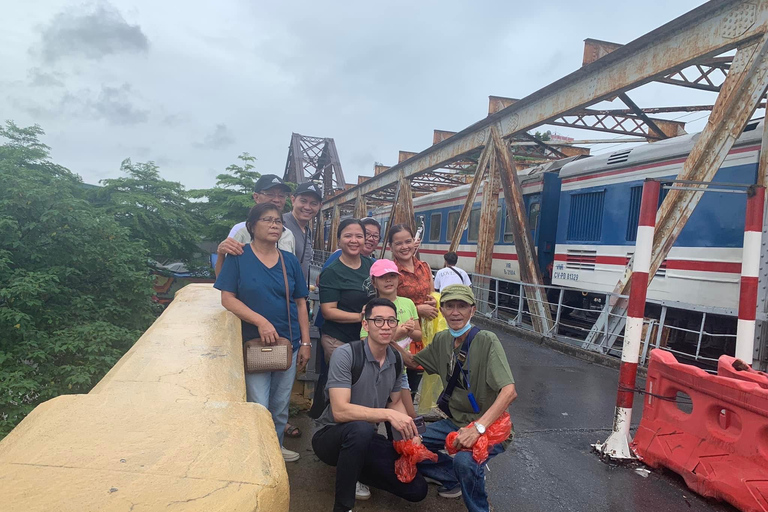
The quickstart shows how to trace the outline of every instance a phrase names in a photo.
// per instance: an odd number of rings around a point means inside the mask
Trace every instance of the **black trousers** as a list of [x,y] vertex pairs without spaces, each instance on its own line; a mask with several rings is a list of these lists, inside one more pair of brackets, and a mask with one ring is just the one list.
[[324,463],[337,467],[336,476],[334,512],[346,512],[354,508],[355,500],[355,487],[357,481],[378,489],[388,492],[412,502],[422,501],[427,495],[427,484],[420,472],[411,483],[405,484],[397,479],[394,469],[394,462],[399,456],[395,451],[391,442],[375,432],[374,425],[360,420],[327,427],[315,433],[312,440],[312,445],[315,453]]

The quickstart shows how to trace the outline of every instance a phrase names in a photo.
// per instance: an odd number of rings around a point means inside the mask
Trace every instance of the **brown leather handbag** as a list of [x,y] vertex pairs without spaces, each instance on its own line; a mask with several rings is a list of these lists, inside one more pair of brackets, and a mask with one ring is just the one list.
[[[292,364],[292,344],[291,340],[279,336],[275,345],[266,345],[261,338],[256,338],[246,341],[243,348],[244,365],[246,373],[256,373],[288,370]],[[281,263],[285,287],[285,297],[288,317],[289,333],[292,339],[290,303],[290,295],[286,268],[282,254],[278,248],[279,259]]]

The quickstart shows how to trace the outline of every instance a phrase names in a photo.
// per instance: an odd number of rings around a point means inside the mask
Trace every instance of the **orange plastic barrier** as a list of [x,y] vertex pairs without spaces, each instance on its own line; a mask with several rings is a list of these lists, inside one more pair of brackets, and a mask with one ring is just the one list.
[[768,374],[755,370],[748,366],[743,362],[734,357],[725,355],[719,357],[717,372],[718,376],[726,377],[749,382],[754,382],[763,388],[768,389]]
[[[727,501],[743,511],[768,511],[768,391],[753,383],[709,374],[696,367],[679,363],[672,354],[661,350],[653,350],[648,371],[643,416],[631,447],[641,460],[652,467],[666,467],[681,475],[691,489],[702,495]],[[689,414],[680,409],[676,398],[680,392],[688,395],[692,402],[692,410]]]

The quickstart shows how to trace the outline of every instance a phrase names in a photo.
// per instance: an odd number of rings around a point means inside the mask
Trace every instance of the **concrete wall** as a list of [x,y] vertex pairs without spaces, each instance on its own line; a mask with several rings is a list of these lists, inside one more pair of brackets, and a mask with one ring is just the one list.
[[182,289],[168,309],[88,395],[64,395],[40,405],[0,443],[0,510],[39,511],[230,511],[288,511],[289,499],[288,478],[271,417],[265,408],[245,401],[239,321],[219,305],[220,294],[209,285],[193,284]]

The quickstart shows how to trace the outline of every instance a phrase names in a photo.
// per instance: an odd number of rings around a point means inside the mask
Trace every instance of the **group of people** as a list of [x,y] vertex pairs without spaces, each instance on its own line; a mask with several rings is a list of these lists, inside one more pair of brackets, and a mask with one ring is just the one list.
[[[469,511],[489,510],[483,464],[478,464],[467,450],[450,457],[443,451],[447,434],[458,432],[454,447],[468,450],[516,397],[514,381],[503,349],[495,334],[471,326],[476,303],[465,271],[456,268],[456,253],[445,255],[446,265],[433,280],[430,267],[415,256],[419,243],[409,225],[393,225],[385,237],[394,259],[375,259],[373,253],[381,239],[381,226],[373,218],[341,220],[337,232],[338,250],[328,258],[318,279],[320,304],[317,319],[326,369],[313,407],[317,412],[311,447],[322,461],[337,468],[334,511],[351,511],[356,499],[369,499],[371,486],[414,502],[426,498],[428,482],[439,484],[438,495],[447,498],[462,497]],[[323,196],[313,183],[299,185],[292,197],[293,211],[281,214],[291,189],[276,175],[263,175],[255,185],[254,205],[244,223],[234,226],[229,237],[218,246],[216,288],[222,292],[222,304],[242,320],[243,342],[257,337],[269,345],[279,338],[291,338],[294,362],[287,371],[246,374],[247,399],[265,406],[271,413],[286,462],[299,460],[299,454],[282,447],[284,436],[295,428],[288,424],[289,399],[295,375],[305,367],[310,357],[308,290],[312,244],[311,221],[318,213]],[[448,418],[428,425],[420,438],[425,446],[439,455],[437,461],[420,462],[415,480],[405,484],[396,477],[393,437],[409,439],[419,436],[413,399],[423,373],[440,375],[443,386],[453,390],[444,403]],[[422,347],[422,325],[442,313],[449,328],[436,334],[429,345]],[[505,450],[507,442],[492,447],[490,458]],[[383,424],[388,435],[379,435],[378,424]]]

